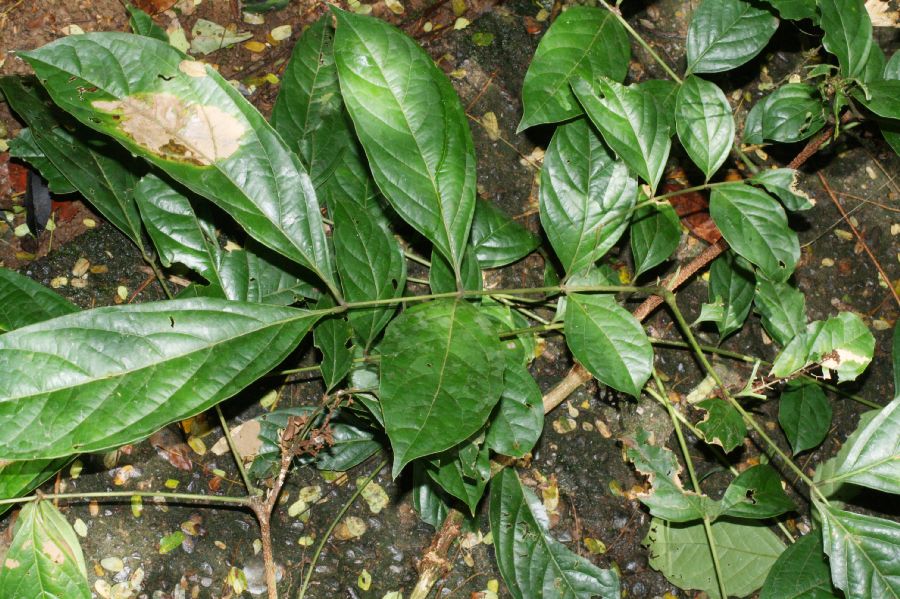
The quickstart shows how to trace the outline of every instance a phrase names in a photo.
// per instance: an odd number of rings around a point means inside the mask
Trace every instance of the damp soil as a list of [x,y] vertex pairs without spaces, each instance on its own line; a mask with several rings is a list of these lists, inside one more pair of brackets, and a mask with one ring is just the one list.
[[[893,286],[900,283],[897,236],[900,231],[900,189],[893,178],[900,170],[900,161],[871,129],[860,127],[805,165],[800,185],[818,201],[814,209],[793,218],[804,251],[794,279],[805,294],[810,319],[820,319],[846,309],[861,315],[876,337],[875,357],[867,373],[844,391],[882,405],[891,397],[890,336],[899,311],[875,266],[876,260]],[[626,597],[688,597],[650,567],[643,542],[651,518],[633,494],[645,483],[624,460],[620,439],[644,428],[672,446],[672,427],[665,412],[647,397],[637,402],[590,382],[547,416],[541,441],[518,472],[551,507],[551,533],[566,546],[600,566],[618,568]],[[537,231],[537,166],[551,131],[540,129],[516,136],[523,76],[534,50],[558,5],[535,2],[467,2],[465,29],[455,30],[454,2],[406,2],[404,15],[393,14],[381,1],[372,10],[416,37],[449,75],[468,113],[479,159],[478,194]],[[258,525],[248,510],[145,500],[141,502],[68,503],[61,506],[68,521],[86,524],[82,543],[95,596],[136,596],[157,598],[234,596],[228,573],[241,569],[253,595],[264,593]],[[14,187],[0,185],[0,201],[14,219],[2,232],[3,264],[55,289],[83,308],[160,299],[163,292],[129,239],[81,204],[63,236],[43,237],[27,246],[12,232],[23,216],[12,208],[21,202]],[[376,513],[361,498],[350,505],[342,521],[357,517],[366,530],[358,537],[330,538],[316,564],[307,598],[380,598],[390,591],[409,592],[417,580],[417,565],[436,533],[413,512],[408,475],[392,480],[385,468],[373,479],[388,494],[388,506]],[[190,424],[201,443],[184,450],[184,427],[172,426],[161,437],[105,454],[84,455],[43,487],[44,491],[162,490],[239,495],[245,492],[230,454],[216,455],[210,449],[221,436],[213,415]],[[346,474],[322,473],[305,466],[292,470],[272,522],[274,548],[281,575],[280,596],[295,597],[318,542],[355,491],[357,479],[369,475],[383,456],[376,456]],[[291,24],[294,37],[257,54],[240,45],[206,56],[226,77],[242,81],[251,101],[268,115],[278,86],[259,79],[280,71],[300,31],[324,10],[321,5],[296,1],[254,25],[243,22],[234,2],[205,0],[175,15],[186,32],[199,17],[252,32],[258,42],[276,25]],[[0,2],[0,70],[3,74],[28,72],[9,50],[34,48],[62,35],[64,27],[75,24],[85,30],[127,30],[127,17],[116,0]],[[805,54],[818,43],[801,28],[785,23],[766,51],[750,65],[716,81],[745,116],[747,103],[762,97],[767,86],[797,71]],[[500,577],[494,561],[484,502],[450,555],[451,568],[436,590],[439,597],[477,597]],[[680,0],[644,2],[626,16],[671,65],[681,65],[690,4]],[[866,408],[850,398],[830,393],[834,414],[833,429],[822,446],[797,458],[807,472],[836,452]],[[658,348],[657,366],[680,400],[704,378],[688,352]],[[573,365],[560,337],[548,336],[531,369],[545,392]],[[534,286],[543,283],[544,258],[537,253],[509,268],[484,274],[487,286]],[[752,314],[745,329],[720,343],[723,348],[771,360],[777,351]],[[232,428],[262,413],[260,399],[274,387],[265,381],[223,404]],[[728,482],[719,462],[695,438],[688,441],[706,491],[715,497]],[[281,390],[279,406],[317,403],[323,390],[317,380],[294,382]],[[707,298],[706,282],[700,276],[679,293],[679,303],[692,321]],[[705,244],[686,232],[675,260],[638,280],[649,283],[700,251]],[[784,520],[789,529],[805,532],[812,523],[800,487],[784,472],[800,510]],[[775,401],[762,401],[750,407],[784,449],[789,448],[776,423]],[[637,46],[629,73],[634,81],[663,75]],[[742,466],[760,460],[760,446],[752,435],[728,459]],[[646,323],[654,336],[679,338],[669,315],[659,310]],[[715,360],[730,382],[746,380],[752,370],[749,364]],[[630,268],[627,245],[611,251],[609,263],[627,279]],[[821,173],[853,220],[854,233],[823,188]],[[0,518],[0,554],[9,540],[14,510]],[[11,138],[21,126],[0,103],[0,120]],[[286,368],[311,363],[316,357],[309,347],[289,358]],[[295,515],[290,507],[309,494],[322,496],[309,510]],[[896,49],[899,40],[893,32],[877,32],[886,54]],[[799,145],[756,160],[787,163]],[[120,558],[125,566],[116,573],[100,565],[106,557]],[[80,258],[91,264],[86,276],[74,277],[71,271]],[[720,344],[715,331],[699,327],[701,342]],[[869,505],[864,507],[897,518],[897,506]],[[173,460],[167,448],[180,447],[188,459]],[[158,14],[155,20],[164,27],[172,25],[172,14]],[[701,415],[686,407],[687,416],[699,421]],[[509,596],[501,582],[499,597]],[[177,289],[180,278],[167,283]]]

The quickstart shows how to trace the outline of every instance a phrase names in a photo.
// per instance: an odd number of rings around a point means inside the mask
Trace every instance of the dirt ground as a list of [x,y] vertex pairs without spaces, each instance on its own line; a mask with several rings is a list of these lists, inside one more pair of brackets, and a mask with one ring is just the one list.
[[[869,371],[847,390],[882,405],[891,397],[890,337],[899,309],[879,279],[875,259],[895,286],[899,285],[900,161],[873,131],[862,126],[806,164],[801,186],[817,200],[816,208],[793,218],[804,251],[794,279],[805,293],[810,319],[822,319],[841,309],[859,313],[877,338],[875,357]],[[536,148],[547,146],[549,129],[516,136],[522,81],[530,58],[559,3],[467,1],[457,16],[458,2],[410,1],[398,15],[379,0],[371,12],[396,24],[418,40],[450,76],[468,114],[479,158],[478,193],[537,231]],[[686,596],[649,567],[646,550],[640,547],[651,518],[630,491],[643,482],[623,459],[620,438],[643,426],[665,440],[672,431],[666,415],[654,402],[625,399],[595,384],[588,384],[546,418],[545,432],[522,479],[559,493],[552,531],[557,539],[602,567],[618,567],[627,597]],[[248,511],[145,501],[139,510],[131,502],[73,503],[62,507],[69,522],[84,521],[88,533],[81,539],[96,596],[112,596],[114,585],[140,577],[140,598],[231,597],[227,578],[232,567],[243,569],[253,595],[264,593],[257,523]],[[34,241],[13,234],[25,216],[19,211],[22,171],[0,157],[0,209],[9,212],[13,221],[0,224],[0,262],[50,286],[84,308],[121,302],[119,287],[127,288],[127,302],[160,299],[161,291],[129,240],[75,198],[56,198],[57,230]],[[387,508],[375,513],[360,499],[347,512],[366,524],[362,537],[329,541],[317,565],[308,598],[380,598],[389,591],[409,592],[417,578],[416,566],[435,531],[413,512],[408,475],[391,482],[387,468],[374,478],[391,499]],[[184,441],[174,428],[159,438],[104,455],[81,455],[77,478],[69,467],[44,487],[69,491],[178,489],[187,492],[243,493],[231,457],[187,448],[188,464],[171,459],[165,450]],[[255,52],[242,43],[206,56],[228,78],[240,81],[250,100],[267,116],[279,89],[265,77],[279,74],[301,30],[326,9],[324,4],[294,0],[287,8],[264,14],[262,24],[245,23],[236,0],[181,0],[175,12],[159,12],[154,20],[165,28],[178,22],[188,35],[198,17],[253,34],[252,40],[265,43],[272,28],[289,23],[293,37]],[[354,481],[371,473],[378,456],[341,477],[301,467],[291,475],[273,523],[275,553],[282,570],[281,596],[295,596],[314,546],[356,487]],[[72,31],[127,30],[127,15],[118,0],[0,0],[0,75],[29,71],[13,51],[35,48]],[[810,34],[785,23],[759,60],[716,81],[730,97],[761,98],[767,85],[796,71],[803,51],[819,43]],[[475,597],[500,577],[494,562],[484,504],[472,530],[452,553],[453,569],[437,589],[440,597]],[[690,8],[685,0],[642,1],[626,16],[671,64],[680,64]],[[800,461],[808,471],[834,453],[856,424],[862,405],[833,394],[834,430],[825,443]],[[687,394],[700,380],[698,368],[686,352],[659,349],[657,364],[674,392]],[[533,370],[546,392],[572,365],[560,337],[550,336]],[[776,351],[752,315],[749,326],[723,343],[724,348],[771,359]],[[515,285],[539,285],[543,276],[543,259],[536,254],[506,270],[485,275]],[[272,388],[263,384],[225,403],[232,426],[260,414],[260,399]],[[694,458],[711,494],[727,482],[716,461],[692,438]],[[699,277],[678,295],[690,321],[697,316],[708,291]],[[280,406],[315,402],[322,390],[316,381],[286,387]],[[630,76],[634,81],[663,76],[635,45]],[[58,284],[80,257],[100,267],[78,286]],[[670,317],[660,310],[647,321],[653,334],[676,338]],[[760,402],[754,411],[781,443],[772,402]],[[12,138],[21,126],[0,102],[0,138]],[[857,236],[826,193],[816,173],[822,173],[852,218]],[[876,36],[888,56],[900,45],[897,28],[883,28]],[[322,498],[307,512],[293,517],[287,510],[298,498],[319,493]],[[701,251],[703,243],[685,232],[678,255],[682,260]],[[785,521],[792,530],[808,531],[810,515],[806,509]],[[759,450],[751,438],[734,456],[743,462],[757,459]],[[13,512],[0,519],[0,553],[9,541]],[[610,256],[614,267],[629,271],[627,243]],[[803,144],[782,149],[768,160],[786,164]],[[179,530],[185,541],[162,553],[160,541]],[[125,567],[114,573],[99,563],[109,557],[121,558]],[[584,545],[585,537],[600,540],[606,551],[595,555]],[[748,376],[749,368],[721,361],[736,376]],[[715,345],[719,340],[712,330],[700,328],[702,341]],[[211,448],[221,433],[212,425],[203,445]],[[291,358],[292,365],[315,359],[309,349]],[[647,282],[675,267],[672,263],[640,279]],[[897,506],[870,506],[897,518]],[[470,23],[457,31],[453,26],[460,15]],[[371,585],[360,584],[363,570],[371,575]]]

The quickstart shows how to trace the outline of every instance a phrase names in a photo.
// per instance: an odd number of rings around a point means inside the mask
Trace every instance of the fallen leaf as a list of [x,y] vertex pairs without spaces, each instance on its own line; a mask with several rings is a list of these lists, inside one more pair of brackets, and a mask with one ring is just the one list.
[[233,28],[229,29],[207,19],[198,19],[191,30],[192,39],[190,49],[192,53],[208,54],[244,41],[250,39],[253,35],[250,31],[238,32]]

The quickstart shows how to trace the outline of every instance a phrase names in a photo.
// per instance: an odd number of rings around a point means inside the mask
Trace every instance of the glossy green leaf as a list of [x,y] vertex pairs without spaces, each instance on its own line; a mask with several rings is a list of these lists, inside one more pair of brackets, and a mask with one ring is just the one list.
[[823,44],[826,50],[837,57],[841,68],[841,74],[846,77],[855,77],[861,75],[865,67],[872,44],[872,24],[865,6],[864,0],[817,0],[821,14],[820,26],[824,32]]
[[8,331],[79,311],[79,308],[49,289],[27,277],[5,268],[0,268],[0,332]]
[[810,19],[818,23],[818,14],[816,4],[816,0],[766,0],[768,4],[774,7],[778,12],[781,18],[795,20]]
[[151,16],[142,10],[130,4],[126,3],[125,7],[129,15],[129,25],[133,33],[152,38],[168,43],[169,39],[165,30],[154,22]]
[[900,50],[894,52],[890,59],[887,60],[884,66],[883,73],[883,78],[889,80],[895,80],[900,79]]
[[290,60],[285,68],[278,96],[272,111],[271,124],[286,142],[299,156],[317,189],[336,169],[343,153],[356,143],[348,116],[343,105],[333,53],[334,35],[331,15],[325,14],[306,30],[294,46]]
[[738,183],[714,188],[710,200],[710,215],[725,239],[737,253],[758,267],[767,278],[776,281],[784,281],[792,274],[800,255],[799,243],[796,233],[790,229],[785,212],[781,205],[765,192],[747,185]]
[[523,113],[517,132],[538,124],[563,121],[580,115],[582,111],[569,86],[574,77],[592,80],[602,75],[621,83],[626,76],[631,52],[629,38],[623,27],[609,11],[598,7],[572,6],[559,15],[541,39],[525,77],[522,93]]
[[[448,293],[458,291],[457,281],[451,266],[443,256],[433,250],[431,257],[429,273],[429,282],[432,293]],[[468,245],[460,269],[460,276],[463,290],[483,290],[483,281],[479,263],[474,254],[474,249]]]
[[630,242],[635,265],[635,277],[653,268],[669,258],[676,249],[681,239],[681,227],[679,218],[670,204],[664,203],[644,206],[636,211],[632,221]]
[[759,464],[749,468],[740,474],[729,484],[721,501],[722,507],[721,515],[735,518],[760,519],[774,517],[795,509],[793,502],[785,494],[778,472],[767,464]]
[[896,521],[844,511],[832,505],[816,503],[817,510],[822,522],[823,548],[829,558],[832,580],[836,587],[843,590],[848,599],[889,598],[900,598],[900,525]]
[[544,421],[544,412],[541,390],[528,370],[521,362],[517,362],[514,356],[512,361],[508,361],[504,376],[504,385],[499,402],[491,419],[485,438],[485,445],[500,454],[520,458],[532,450],[541,435]]
[[316,467],[321,470],[327,470],[345,472],[365,461],[383,448],[372,427],[356,418],[352,418],[347,415],[345,410],[341,410],[338,416],[329,423],[334,443],[316,456]]
[[432,242],[458,272],[463,258],[475,206],[475,152],[465,114],[451,83],[422,48],[398,30],[379,19],[334,10],[338,23],[335,39],[335,58],[343,97],[379,188],[400,216]]
[[677,98],[680,86],[673,81],[664,79],[649,79],[636,84],[635,87],[643,93],[652,96],[657,106],[657,114],[666,127],[670,135],[675,131],[676,107]]
[[471,241],[475,256],[481,269],[502,267],[524,258],[540,245],[540,240],[537,236],[489,201],[477,200],[471,230]]
[[[10,499],[23,496],[39,486],[55,474],[69,462],[69,457],[63,458],[5,462],[0,465],[0,499]],[[13,504],[0,505],[0,515],[13,508]]]
[[[65,176],[49,159],[39,147],[32,132],[31,128],[23,128],[16,137],[9,141],[9,152],[10,156],[26,161],[39,172],[46,181],[50,191],[55,194],[66,194],[76,192],[75,188]],[[0,87],[2,87],[2,80],[0,80]]]
[[463,502],[469,509],[470,514],[474,515],[478,504],[491,478],[491,470],[488,447],[484,446],[480,451],[477,445],[467,442],[465,445],[472,450],[475,460],[474,464],[467,465],[462,451],[455,449],[444,452],[428,460],[427,470],[430,477],[445,491]]
[[739,412],[724,400],[715,398],[703,400],[697,403],[696,407],[706,412],[703,420],[696,425],[707,443],[719,445],[725,452],[729,452],[742,444],[747,432],[746,426]]
[[825,106],[815,87],[800,83],[789,83],[780,87],[774,92],[756,103],[747,116],[743,136],[744,142],[750,144],[760,144],[767,140],[787,143],[791,143],[807,139],[824,127],[826,120]]
[[788,382],[779,401],[778,420],[795,454],[818,446],[825,438],[831,426],[832,418],[832,411],[830,403],[821,388],[810,380]]
[[549,240],[566,273],[571,275],[587,268],[605,254],[618,240],[626,229],[630,213],[637,199],[637,182],[629,174],[625,164],[614,159],[596,133],[583,118],[557,127],[546,153],[541,174],[540,197],[540,220]]
[[768,12],[741,0],[703,0],[692,15],[686,42],[687,66],[687,73],[712,73],[730,70],[747,62],[761,52],[777,28],[778,20]]
[[425,471],[426,465],[421,461],[415,461],[413,465],[413,478],[412,501],[414,509],[422,520],[436,529],[440,528],[451,508],[450,504],[451,498]]
[[[314,344],[322,354],[322,360],[319,365],[327,393],[336,387],[349,373],[352,364],[351,345],[352,330],[346,318],[342,315],[331,315],[320,320],[313,329]],[[335,306],[333,300],[327,296],[323,296],[316,305],[317,310]]]
[[53,106],[47,94],[33,78],[1,77],[0,87],[10,106],[28,125],[34,142],[49,162],[106,218],[140,247],[141,243],[141,221],[132,193],[140,174],[147,169],[143,165],[129,157],[112,143],[76,123],[64,113]]
[[873,357],[875,339],[857,314],[842,311],[837,317],[830,318],[826,321],[818,321],[808,324],[806,331],[793,338],[776,358],[772,370],[773,376],[786,377],[814,363],[819,363],[824,369],[835,372],[843,382],[855,380],[865,369]]
[[542,504],[532,491],[524,486],[513,469],[506,468],[492,480],[489,516],[497,563],[510,594],[516,599],[528,599],[534,597],[552,597],[560,599],[587,599],[597,596],[607,599],[618,598],[620,591],[619,579],[614,570],[604,570],[572,552],[550,536],[548,517]]
[[656,101],[647,90],[634,86],[624,86],[603,76],[592,81],[579,78],[571,82],[572,89],[593,124],[600,132],[605,142],[630,168],[648,183],[653,193],[663,174],[671,147],[670,130],[665,118],[660,116]]
[[759,312],[763,326],[770,337],[783,346],[790,342],[795,336],[805,331],[807,318],[804,293],[789,283],[774,283],[760,276],[757,280],[754,302],[755,308]]
[[[894,152],[900,155],[900,122],[894,119],[888,119],[880,121],[880,127],[883,135],[888,144],[893,148]],[[900,51],[896,51],[885,65],[883,73],[884,79],[891,80],[900,80]]]
[[308,272],[262,245],[252,239],[247,239],[244,249],[222,253],[219,268],[219,276],[224,289],[224,296],[232,300],[281,305],[290,305],[305,298],[316,299],[321,293],[306,280],[311,277]]
[[889,493],[900,494],[900,395],[876,414],[870,421],[860,426],[851,443],[848,439],[849,448],[840,456],[834,473],[829,482],[847,482],[880,490]]
[[813,479],[817,488],[828,498],[834,498],[845,501],[851,498],[859,492],[860,488],[835,479],[834,475],[839,464],[845,461],[847,455],[866,426],[880,413],[880,409],[865,411],[860,416],[856,429],[849,435],[837,454],[817,466],[814,473]]
[[319,316],[312,312],[264,305],[208,299],[188,299],[95,309],[68,315],[0,335],[0,368],[6,374],[0,382],[0,459],[28,459],[63,456],[78,452],[101,450],[141,439],[166,424],[196,414],[233,395],[271,369],[292,351]]
[[716,323],[720,337],[723,338],[742,327],[750,310],[754,295],[754,276],[752,268],[746,261],[729,252],[715,260],[711,266],[708,292],[709,302],[715,302],[720,299],[723,303],[723,316]]
[[20,54],[35,70],[56,104],[85,124],[116,139],[134,153],[147,159],[185,186],[220,206],[261,243],[312,270],[336,293],[329,252],[316,196],[309,178],[295,156],[254,107],[212,68],[187,58],[177,50],[158,40],[122,33],[107,32],[64,37],[35,51]]
[[804,211],[810,209],[814,204],[811,197],[798,187],[798,170],[785,168],[767,169],[754,175],[749,179],[750,183],[761,185],[770,193],[779,198],[788,211]]
[[691,159],[705,175],[707,180],[718,170],[728,156],[734,141],[735,126],[731,106],[721,89],[716,84],[692,75],[685,79],[678,92],[675,110],[675,124],[679,139]]
[[820,531],[812,531],[788,546],[771,569],[760,592],[760,599],[837,599],[837,594],[831,583],[829,567],[824,555]]
[[619,391],[638,397],[652,370],[653,350],[648,338],[640,324],[629,312],[617,304],[613,296],[602,294],[574,294],[568,294],[565,317],[565,328],[566,342],[574,357],[594,376],[602,383]]
[[860,77],[864,83],[871,83],[884,79],[883,72],[886,65],[886,58],[883,52],[877,44],[872,44],[866,63]]
[[892,79],[867,83],[865,89],[854,89],[853,94],[854,98],[878,116],[894,120],[900,119],[900,81]]
[[391,323],[380,346],[382,354],[381,365],[380,396],[386,430],[394,452],[393,476],[397,476],[404,465],[416,458],[446,450],[467,439],[483,426],[500,396],[505,365],[495,327],[468,302],[444,300],[418,305],[405,311]]
[[[711,599],[721,599],[707,537],[702,522],[684,524],[670,523],[655,517],[651,522],[650,529],[643,543],[650,551],[650,566],[662,573],[672,584],[682,589],[688,590],[693,589],[705,591]],[[729,596],[745,597],[761,587],[769,571],[785,548],[783,544],[773,532],[763,525],[736,523],[721,519],[711,525],[725,588]]]
[[23,508],[15,526],[15,534],[0,572],[0,595],[5,599],[48,599],[55,598],[78,599],[90,599],[92,595],[88,581],[84,558],[76,534],[65,518],[49,501],[30,502]]

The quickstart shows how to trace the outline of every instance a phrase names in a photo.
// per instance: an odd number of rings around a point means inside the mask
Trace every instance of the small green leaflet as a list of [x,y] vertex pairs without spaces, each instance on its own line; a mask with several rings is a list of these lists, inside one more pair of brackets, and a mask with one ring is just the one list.
[[842,311],[838,316],[830,318],[826,321],[816,321],[808,324],[806,330],[793,338],[776,358],[772,370],[773,375],[779,377],[787,377],[810,364],[819,363],[824,369],[835,372],[843,382],[852,381],[862,373],[872,359],[876,340],[857,314]]
[[842,75],[849,78],[861,75],[867,62],[872,44],[872,24],[865,6],[864,0],[818,0],[821,17],[820,25],[824,32],[823,44],[825,49],[836,56],[840,65]]
[[76,534],[63,515],[49,501],[29,502],[23,509],[15,525],[15,534],[0,572],[0,593],[5,598],[41,598],[90,599],[92,595],[88,581],[85,561]]
[[667,202],[662,204],[645,205],[637,210],[632,220],[630,243],[635,265],[635,277],[653,268],[669,258],[676,249],[681,238],[681,226],[680,221],[671,204]]
[[[20,130],[18,135],[9,141],[9,152],[11,157],[15,157],[27,162],[40,173],[47,182],[49,190],[55,194],[66,194],[76,192],[75,188],[66,177],[50,160],[39,146],[30,126]],[[6,83],[0,78],[0,89]]]
[[418,305],[405,311],[388,326],[380,348],[382,353],[380,396],[386,431],[394,451],[393,477],[397,477],[404,465],[416,458],[446,450],[467,439],[482,427],[501,395],[505,362],[495,328],[474,306],[465,301],[441,300]]
[[738,411],[724,400],[714,398],[700,401],[695,405],[706,412],[704,419],[696,425],[707,443],[719,445],[728,453],[743,443],[743,440],[747,433],[746,425]]
[[566,599],[588,599],[597,596],[607,599],[619,598],[620,594],[619,580],[614,570],[601,569],[571,551],[550,536],[548,517],[542,504],[532,491],[524,486],[512,468],[507,468],[492,479],[489,516],[498,566],[510,593],[516,599],[528,599],[539,597]]
[[831,584],[829,567],[824,555],[820,531],[814,530],[800,538],[783,552],[771,569],[761,590],[759,599],[836,599],[838,593]]
[[570,81],[576,77],[591,80],[602,75],[619,82],[623,81],[626,75],[630,58],[630,44],[627,33],[612,13],[599,7],[571,6],[554,21],[542,38],[526,73],[522,91],[523,113],[517,132],[538,124],[562,121],[579,115],[582,111],[569,86]]
[[777,9],[781,18],[793,20],[810,19],[817,23],[818,21],[818,16],[816,4],[816,0],[765,0],[771,5]]
[[443,523],[450,509],[450,497],[425,471],[426,465],[424,461],[414,461],[413,466],[413,482],[412,497],[413,507],[423,521],[429,524],[435,529],[439,529]]
[[721,318],[715,321],[721,339],[742,327],[750,310],[754,295],[754,276],[752,268],[746,261],[730,252],[714,260],[710,270],[710,276],[708,292],[709,303],[714,303],[721,300],[723,305],[723,313]]
[[719,168],[728,156],[734,141],[735,126],[731,106],[721,89],[716,84],[692,75],[685,79],[678,91],[675,110],[675,123],[678,137],[691,159],[704,173],[707,181]]
[[476,258],[481,269],[502,267],[517,261],[529,254],[541,244],[539,238],[491,202],[477,199],[471,230],[471,243]]
[[159,40],[168,43],[168,36],[165,30],[154,22],[150,15],[138,8],[126,2],[125,7],[129,14],[129,25],[134,33]]
[[[330,315],[320,320],[313,329],[313,342],[322,355],[320,370],[327,393],[340,383],[348,374],[352,365],[351,344],[352,330],[346,318],[342,315]],[[316,309],[326,309],[334,306],[333,299],[328,296],[322,296],[316,304]]]
[[489,455],[489,450],[486,446],[479,448],[475,443],[467,442],[460,446],[429,459],[427,469],[429,476],[445,491],[463,502],[469,509],[470,514],[474,516],[478,504],[491,478],[491,469]]
[[819,131],[826,123],[825,105],[816,88],[810,85],[801,83],[788,83],[780,87],[774,92],[756,103],[747,116],[742,140],[749,144],[760,144],[767,140],[787,143],[791,143],[807,139]]
[[827,398],[819,386],[809,380],[791,381],[785,388],[779,401],[779,409],[778,416],[779,422],[788,439],[795,454],[818,446],[825,438],[831,426],[832,418],[832,410]]
[[757,281],[754,304],[761,317],[761,321],[768,335],[780,345],[785,346],[797,335],[805,332],[807,318],[804,293],[789,283],[774,283],[760,276]]
[[693,73],[715,73],[729,70],[741,65],[753,58],[763,49],[777,28],[778,20],[768,12],[754,7],[750,4],[741,0],[703,0],[700,5],[693,13],[686,41],[687,65],[686,75]]
[[165,536],[160,539],[158,548],[158,552],[161,556],[167,554],[181,546],[185,539],[185,534],[180,530],[178,530]]

